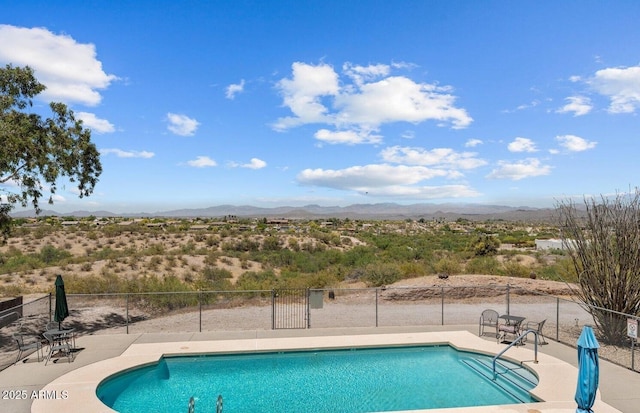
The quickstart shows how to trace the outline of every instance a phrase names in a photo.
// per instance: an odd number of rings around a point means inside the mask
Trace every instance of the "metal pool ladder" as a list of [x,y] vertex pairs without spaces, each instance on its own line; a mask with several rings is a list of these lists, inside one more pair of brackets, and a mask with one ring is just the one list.
[[[217,401],[216,404],[216,413],[222,413],[223,411],[223,399],[221,395],[218,395]],[[195,413],[195,400],[193,396],[189,399],[188,409],[188,413]]]
[[523,341],[526,336],[530,333],[533,333],[535,337],[534,352],[534,363],[538,363],[538,346],[539,334],[536,330],[530,329],[524,332],[519,336],[504,349],[499,353],[492,359],[492,364],[493,380],[495,380],[497,376],[496,369],[496,363],[497,359],[501,356],[508,350],[515,345]]
[[216,413],[222,413],[223,411],[223,399],[221,395],[218,395],[217,401],[216,404]]

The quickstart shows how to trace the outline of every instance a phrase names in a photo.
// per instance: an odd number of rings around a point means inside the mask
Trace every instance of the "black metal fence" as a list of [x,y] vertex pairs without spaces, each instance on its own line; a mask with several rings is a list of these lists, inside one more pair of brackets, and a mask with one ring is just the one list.
[[[361,288],[290,290],[168,292],[117,294],[67,294],[70,316],[62,322],[65,327],[74,328],[80,334],[113,334],[190,332],[244,330],[264,330],[286,328],[311,328],[458,325],[478,325],[481,311],[491,308],[502,314],[518,315],[535,322],[545,321],[543,332],[546,338],[574,346],[583,326],[595,324],[590,312],[591,308],[568,297],[555,297],[508,286],[451,286],[384,288]],[[16,353],[11,334],[19,330],[39,334],[51,318],[54,298],[49,295],[4,311],[21,310],[21,317],[0,329],[0,366],[4,359],[12,361]],[[600,357],[637,371],[638,367],[635,361],[635,339],[630,338],[625,342],[614,345],[601,342]],[[612,316],[637,321],[637,316],[611,312]]]

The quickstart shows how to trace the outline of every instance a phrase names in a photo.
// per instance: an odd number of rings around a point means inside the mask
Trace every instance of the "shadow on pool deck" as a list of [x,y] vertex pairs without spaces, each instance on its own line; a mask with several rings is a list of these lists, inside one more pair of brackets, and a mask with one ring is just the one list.
[[[386,333],[466,330],[477,335],[477,325],[458,326],[387,327],[369,328],[348,328],[289,330],[265,330],[193,333],[150,333],[122,335],[88,335],[77,338],[77,346],[84,349],[76,353],[74,361],[69,364],[65,358],[45,366],[43,361],[38,362],[35,354],[30,355],[26,361],[11,366],[0,372],[0,412],[29,413],[33,397],[52,397],[61,395],[42,394],[38,392],[50,382],[72,370],[106,359],[121,355],[131,344],[187,341],[224,340],[287,337],[326,336],[366,334],[382,334]],[[603,401],[624,413],[636,413],[640,404],[640,373],[601,360],[600,390]],[[550,344],[539,347],[539,351],[565,361],[570,364],[577,367],[577,352],[574,348],[548,340]],[[533,350],[533,345],[530,340],[526,346]],[[71,398],[73,389],[68,389]],[[490,337],[484,337],[488,340],[496,340]]]

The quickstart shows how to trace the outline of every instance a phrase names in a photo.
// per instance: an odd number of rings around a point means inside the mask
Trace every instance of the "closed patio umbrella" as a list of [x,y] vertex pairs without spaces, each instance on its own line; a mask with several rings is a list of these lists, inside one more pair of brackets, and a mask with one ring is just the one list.
[[60,329],[61,325],[61,322],[69,315],[64,283],[61,275],[58,275],[55,282],[56,296],[56,300],[54,316],[54,321],[58,322]]
[[592,407],[595,401],[599,378],[599,363],[597,350],[599,346],[593,330],[590,326],[584,326],[580,336],[577,342],[578,348],[578,362],[579,366],[577,387],[575,396],[575,400],[578,406],[575,413],[593,413]]

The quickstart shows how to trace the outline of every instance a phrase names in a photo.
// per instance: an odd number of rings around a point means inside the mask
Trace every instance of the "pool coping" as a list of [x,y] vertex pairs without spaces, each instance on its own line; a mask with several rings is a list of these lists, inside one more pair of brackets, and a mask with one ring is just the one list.
[[[471,351],[494,355],[504,349],[504,345],[482,339],[467,331],[444,331],[440,332],[421,332],[378,334],[299,337],[259,338],[232,340],[188,341],[132,344],[119,356],[94,363],[72,371],[52,381],[44,387],[42,391],[61,396],[53,399],[32,401],[31,409],[32,413],[42,413],[54,411],[75,412],[115,412],[100,401],[96,395],[96,388],[105,378],[121,371],[156,362],[163,356],[280,351],[411,345],[450,345],[460,350]],[[446,413],[461,412],[477,413],[502,412],[525,413],[574,413],[576,408],[574,397],[577,379],[577,369],[568,363],[538,351],[538,363],[534,363],[534,351],[530,348],[511,347],[503,357],[512,361],[521,362],[535,372],[540,380],[538,386],[531,391],[532,396],[544,402],[491,406],[420,410],[413,410],[412,412]],[[599,392],[594,409],[600,413],[622,413],[601,401]],[[74,397],[64,397],[72,388]]]

